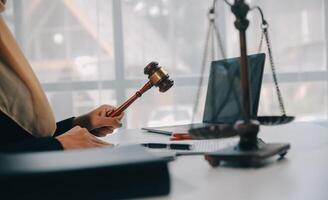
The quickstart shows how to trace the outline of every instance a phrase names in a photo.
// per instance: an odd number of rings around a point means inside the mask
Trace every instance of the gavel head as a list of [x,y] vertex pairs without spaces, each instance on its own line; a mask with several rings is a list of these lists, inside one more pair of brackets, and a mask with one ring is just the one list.
[[162,67],[158,66],[158,63],[156,62],[150,62],[144,69],[144,74],[147,74],[149,79],[151,83],[157,87],[159,87],[159,91],[161,92],[165,92],[173,86],[174,82],[173,80],[169,79],[169,75],[168,74]]

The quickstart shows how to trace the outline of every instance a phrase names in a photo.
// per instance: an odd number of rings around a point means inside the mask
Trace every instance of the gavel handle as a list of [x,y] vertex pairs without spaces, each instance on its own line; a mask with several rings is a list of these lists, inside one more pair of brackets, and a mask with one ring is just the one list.
[[114,117],[119,115],[127,108],[137,99],[142,96],[143,93],[150,89],[153,85],[149,80],[143,87],[132,96],[120,106],[118,108],[111,112],[107,112],[106,115],[109,117]]

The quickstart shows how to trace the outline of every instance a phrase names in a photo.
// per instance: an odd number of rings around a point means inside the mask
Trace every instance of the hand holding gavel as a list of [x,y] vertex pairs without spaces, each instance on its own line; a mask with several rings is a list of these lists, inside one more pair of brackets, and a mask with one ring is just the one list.
[[120,115],[123,111],[127,108],[138,98],[142,96],[142,94],[149,90],[150,88],[154,86],[158,87],[160,92],[165,92],[173,86],[174,82],[173,80],[169,79],[169,76],[167,72],[160,66],[159,66],[157,62],[150,62],[144,69],[144,74],[148,75],[148,77],[149,81],[138,91],[136,93],[120,106],[118,108],[111,112],[106,113],[107,116],[112,117]]

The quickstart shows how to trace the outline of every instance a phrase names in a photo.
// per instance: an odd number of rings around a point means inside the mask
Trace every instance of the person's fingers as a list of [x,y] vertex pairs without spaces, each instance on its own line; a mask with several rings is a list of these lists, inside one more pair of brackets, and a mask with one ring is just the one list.
[[106,111],[104,116],[102,117],[110,117],[111,115],[114,111],[115,110],[108,110],[110,111]]
[[120,122],[121,120],[124,116],[124,112],[123,112],[121,113],[120,114],[120,115],[113,117],[119,120]]
[[71,129],[69,130],[74,131],[81,129],[83,129],[78,125],[76,126],[75,126]]
[[115,129],[116,128],[122,127],[121,126],[121,125],[120,121],[115,118],[109,117],[102,117],[100,120],[98,125],[97,128],[106,127],[110,126],[111,127]]
[[95,136],[100,137],[104,137],[108,135],[105,133],[95,133]]
[[93,111],[92,110],[91,115],[104,116],[102,117],[108,116],[108,113],[114,112],[112,111],[116,108],[110,105],[105,104],[103,105],[102,105],[97,108]]
[[95,134],[96,132],[97,135],[107,133],[105,132],[109,132],[109,129],[106,127],[102,127],[100,128],[94,129],[90,132],[93,134]]
[[112,113],[116,108],[112,106],[108,105],[103,105],[102,109],[101,116],[105,117],[110,115],[110,113]]
[[105,146],[110,144],[106,142],[97,138],[98,137],[93,136],[92,141],[96,144]]
[[100,128],[102,132],[107,133],[112,133],[114,129],[113,127],[109,126],[105,127]]
[[107,144],[107,143],[99,139],[95,136],[92,134],[88,132],[87,135],[90,141],[94,144],[103,144],[103,145]]
[[114,106],[108,105],[102,105],[101,108],[107,111],[115,110],[116,108]]
[[113,132],[113,128],[111,127],[100,127],[102,128],[98,128],[91,131],[92,134],[97,136],[98,137],[103,137],[107,135],[107,134],[111,134]]
[[[116,108],[112,106],[108,105],[103,105],[99,107],[93,112],[89,115],[89,126],[84,126],[86,127],[91,131],[99,128],[111,126],[113,130],[122,126],[121,122],[120,122],[124,115],[123,111],[119,116],[111,117],[107,117],[109,116],[108,114],[112,113]],[[98,132],[102,135],[104,134],[103,131],[105,130],[96,130],[98,131],[93,131],[93,133]]]

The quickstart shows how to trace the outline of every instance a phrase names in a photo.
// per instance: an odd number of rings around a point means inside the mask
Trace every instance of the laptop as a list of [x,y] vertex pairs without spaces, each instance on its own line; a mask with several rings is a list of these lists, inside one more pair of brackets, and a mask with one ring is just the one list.
[[[187,133],[190,128],[198,128],[205,127],[211,124],[229,123],[233,123],[242,118],[241,106],[240,71],[240,57],[230,58],[211,62],[210,74],[209,78],[204,111],[202,123],[197,123],[171,126],[151,127],[146,127],[141,129],[150,132],[170,135],[173,133]],[[248,67],[250,86],[251,110],[252,119],[257,117],[257,115],[261,88],[265,61],[265,53],[248,55]]]

